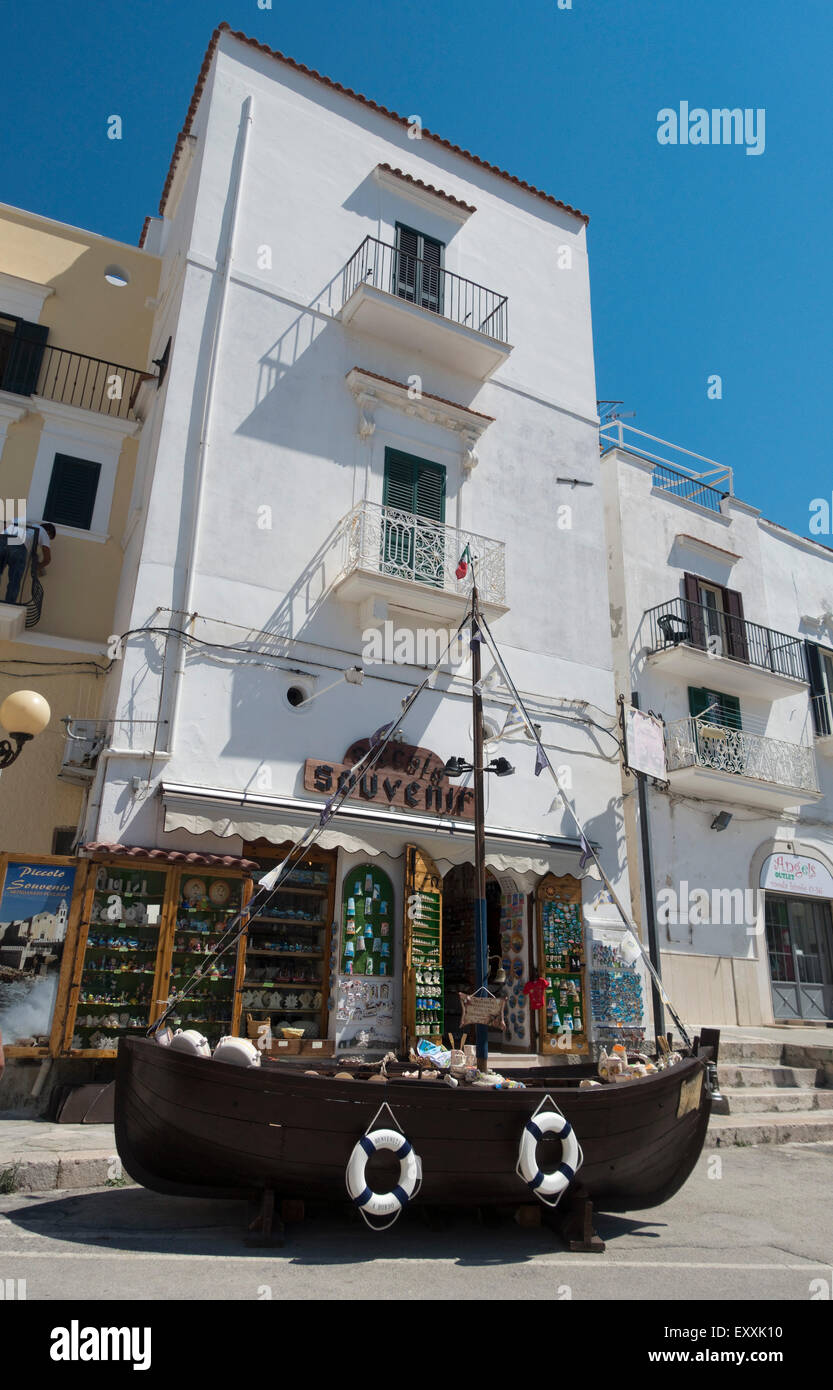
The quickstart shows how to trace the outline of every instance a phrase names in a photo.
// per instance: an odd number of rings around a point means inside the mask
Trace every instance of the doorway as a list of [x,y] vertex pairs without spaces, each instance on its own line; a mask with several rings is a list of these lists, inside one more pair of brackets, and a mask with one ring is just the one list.
[[833,927],[830,903],[826,901],[765,893],[765,919],[774,1017],[826,1021],[833,1019],[833,963],[832,959]]
[[[460,992],[472,993],[478,984],[475,967],[474,906],[476,895],[476,878],[473,864],[465,863],[450,869],[443,881],[443,920],[442,957],[445,999],[445,1034],[453,1034],[458,1041],[462,1032]],[[487,910],[487,946],[489,956],[501,956],[501,885],[487,872],[486,894]],[[488,1039],[490,1047],[499,1047],[504,1041],[503,1031],[490,1029]],[[469,1025],[467,1042],[474,1043],[474,1027]],[[500,992],[496,986],[489,986],[496,995]]]

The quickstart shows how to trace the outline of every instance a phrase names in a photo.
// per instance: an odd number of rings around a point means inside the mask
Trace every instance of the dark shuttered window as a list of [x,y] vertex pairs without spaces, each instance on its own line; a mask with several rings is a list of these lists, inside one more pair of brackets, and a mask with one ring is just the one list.
[[810,685],[811,706],[814,728],[817,735],[824,737],[829,736],[833,730],[833,708],[830,703],[833,692],[833,652],[832,652],[806,640],[805,647]]
[[[391,449],[386,449],[383,500],[384,506],[425,520],[442,524],[445,518],[446,469],[441,465]],[[382,542],[383,550],[382,560],[385,572],[439,586],[443,584],[444,548],[444,535],[434,527],[421,528],[406,518],[388,515],[384,521]]]
[[394,270],[394,292],[400,297],[442,314],[442,268],[444,244],[402,224],[396,224],[396,251]]
[[59,453],[55,457],[42,519],[58,524],[89,530],[91,526],[101,468],[99,463]]
[[0,313],[0,389],[16,394],[30,395],[36,392],[48,331],[47,327],[26,321],[18,317]]

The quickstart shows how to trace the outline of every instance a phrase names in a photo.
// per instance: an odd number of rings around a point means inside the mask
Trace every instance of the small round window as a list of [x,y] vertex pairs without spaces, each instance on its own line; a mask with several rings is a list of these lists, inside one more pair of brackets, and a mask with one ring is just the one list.
[[121,288],[126,286],[129,282],[129,276],[127,272],[117,265],[109,265],[104,272],[105,279],[108,284]]

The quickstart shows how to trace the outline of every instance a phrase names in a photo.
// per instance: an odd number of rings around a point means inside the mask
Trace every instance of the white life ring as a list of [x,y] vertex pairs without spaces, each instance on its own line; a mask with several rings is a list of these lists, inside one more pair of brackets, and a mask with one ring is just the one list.
[[[362,1212],[379,1217],[398,1215],[414,1194],[421,1180],[421,1164],[410,1143],[400,1132],[389,1129],[379,1129],[361,1137],[353,1149],[347,1166],[346,1183],[349,1195]],[[400,1161],[399,1182],[390,1192],[376,1193],[367,1185],[365,1176],[368,1157],[380,1150],[390,1150]]]
[[[583,1156],[574,1131],[566,1117],[556,1111],[543,1111],[528,1120],[521,1137],[517,1170],[535,1194],[545,1199],[559,1197],[567,1190],[583,1161]],[[561,1139],[562,1151],[560,1164],[552,1173],[546,1174],[538,1167],[536,1149],[538,1142],[548,1133],[556,1134]]]

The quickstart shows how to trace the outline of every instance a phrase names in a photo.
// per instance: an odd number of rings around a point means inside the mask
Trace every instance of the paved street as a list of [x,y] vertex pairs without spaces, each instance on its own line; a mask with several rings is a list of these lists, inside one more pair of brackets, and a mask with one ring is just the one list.
[[599,1231],[608,1243],[606,1255],[569,1255],[546,1228],[523,1229],[508,1217],[493,1228],[462,1212],[446,1230],[431,1230],[415,1211],[388,1234],[374,1235],[347,1209],[315,1213],[302,1225],[290,1227],[283,1249],[260,1251],[243,1244],[244,1205],[170,1199],[132,1187],[0,1197],[0,1279],[25,1279],[28,1300],[133,1298],[170,1299],[308,1299],[356,1297],[392,1300],[427,1297],[511,1299],[643,1299],[808,1300],[831,1287],[833,1257],[833,1142],[806,1146],[786,1145],[704,1152],[695,1174],[675,1200],[653,1211],[599,1219]]

